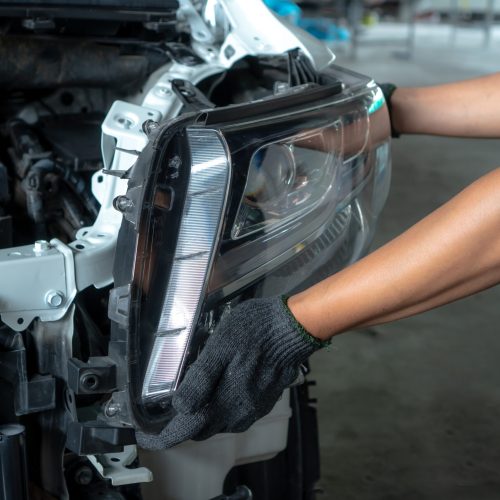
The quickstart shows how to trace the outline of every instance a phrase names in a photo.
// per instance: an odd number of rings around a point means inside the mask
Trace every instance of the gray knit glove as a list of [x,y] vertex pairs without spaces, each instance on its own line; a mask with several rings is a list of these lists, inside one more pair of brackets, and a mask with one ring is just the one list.
[[242,432],[249,428],[255,421],[269,413],[285,389],[296,380],[300,372],[300,365],[316,350],[328,344],[309,335],[293,316],[282,297],[254,299],[243,302],[223,318],[208,340],[198,359],[188,370],[183,381],[173,398],[172,404],[177,414],[159,435],[137,434],[138,446],[149,449],[159,449],[171,447],[188,439],[203,440],[221,432]]

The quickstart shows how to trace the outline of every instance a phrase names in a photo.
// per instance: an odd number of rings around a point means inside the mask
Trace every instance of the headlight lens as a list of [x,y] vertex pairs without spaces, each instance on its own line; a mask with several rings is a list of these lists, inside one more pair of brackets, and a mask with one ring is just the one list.
[[[301,252],[331,226],[336,213],[344,209],[355,195],[373,176],[374,149],[370,144],[369,108],[376,94],[374,90],[355,100],[327,100],[310,103],[309,107],[303,106],[299,115],[292,112],[280,116],[272,125],[265,119],[220,128],[232,154],[236,182],[231,194],[231,207],[236,215],[232,218],[230,209],[222,243],[211,276],[208,291],[213,302],[230,296],[255,282],[288,260]],[[377,111],[386,119],[386,109],[381,109]]]
[[285,140],[265,145],[256,150],[251,157],[246,185],[233,227],[232,238],[237,239],[262,229],[276,227],[296,216],[313,210],[329,192],[334,183],[338,153],[335,142],[339,137],[340,122],[336,122],[322,129],[308,133],[301,134]]

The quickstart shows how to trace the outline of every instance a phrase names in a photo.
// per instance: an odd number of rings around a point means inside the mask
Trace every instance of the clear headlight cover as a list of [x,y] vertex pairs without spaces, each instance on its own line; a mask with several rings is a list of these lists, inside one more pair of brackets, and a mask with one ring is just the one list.
[[246,184],[240,206],[237,213],[232,231],[232,238],[237,239],[251,234],[261,229],[275,227],[291,219],[314,209],[329,193],[335,183],[340,151],[339,145],[341,124],[340,120],[320,129],[306,132],[284,140],[262,146],[253,153],[250,162]]
[[[303,103],[298,110],[290,108],[271,121],[265,113],[252,119],[248,119],[220,125],[232,157],[234,174],[228,215],[222,241],[211,275],[208,291],[212,302],[228,297],[261,279],[271,271],[302,252],[334,223],[332,219],[345,208],[374,175],[375,145],[370,129],[379,130],[381,142],[387,142],[388,119],[383,97],[376,86],[365,83],[363,90],[353,98],[340,93]],[[381,124],[375,125],[374,116]]]

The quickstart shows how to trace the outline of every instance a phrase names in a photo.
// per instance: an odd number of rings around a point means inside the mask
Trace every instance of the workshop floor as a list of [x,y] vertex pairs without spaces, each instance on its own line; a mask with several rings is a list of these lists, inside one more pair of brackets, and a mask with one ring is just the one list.
[[[341,336],[335,339],[331,350],[313,356],[313,371],[318,383],[315,394],[318,399],[322,461],[322,499],[340,500],[500,500],[500,338],[498,325],[500,318],[500,291],[499,287],[452,305],[397,323]],[[395,236],[447,200],[480,175],[500,165],[500,141],[461,140],[420,137],[405,137],[394,141],[392,190],[381,220],[375,245],[379,245]],[[401,44],[361,47],[356,63],[340,55],[339,63],[370,75],[379,81],[391,81],[401,85],[429,84],[471,77],[499,70],[500,43],[493,43],[490,49],[483,49],[481,33],[462,29],[457,35],[455,48],[450,46],[448,30],[422,27],[417,30],[416,52],[410,60],[393,55]]]

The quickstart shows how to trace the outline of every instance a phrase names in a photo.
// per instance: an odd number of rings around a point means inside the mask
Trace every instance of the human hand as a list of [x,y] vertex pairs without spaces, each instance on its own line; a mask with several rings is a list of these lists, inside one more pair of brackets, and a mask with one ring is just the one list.
[[138,443],[142,448],[157,449],[168,448],[189,439],[203,440],[221,432],[241,432],[247,430],[255,421],[269,413],[285,389],[294,383],[300,372],[300,366],[313,352],[328,344],[310,336],[296,320],[281,297],[253,299],[240,304],[224,317],[209,338],[197,361],[189,368],[172,401],[172,405],[177,414],[159,435],[137,434]]

